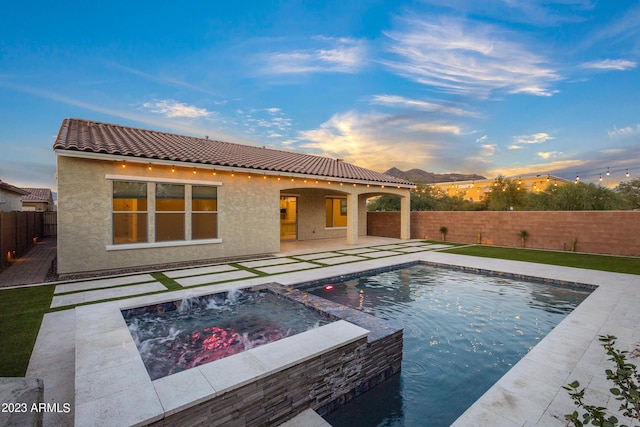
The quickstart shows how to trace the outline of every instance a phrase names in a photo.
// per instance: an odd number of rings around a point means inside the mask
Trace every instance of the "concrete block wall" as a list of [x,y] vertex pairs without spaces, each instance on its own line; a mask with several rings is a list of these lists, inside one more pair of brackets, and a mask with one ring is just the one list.
[[[525,245],[530,248],[557,250],[570,250],[572,239],[576,239],[576,252],[636,256],[640,256],[640,211],[486,211],[476,212],[454,211],[411,211],[411,238],[420,239],[441,240],[440,226],[445,226],[449,229],[445,240],[453,242],[470,243],[478,243],[478,233],[481,233],[481,244],[520,247],[522,242],[518,234],[522,230],[526,230],[530,233]],[[369,212],[367,217],[368,235],[391,237],[399,237],[400,233],[399,223],[400,217],[399,212]]]

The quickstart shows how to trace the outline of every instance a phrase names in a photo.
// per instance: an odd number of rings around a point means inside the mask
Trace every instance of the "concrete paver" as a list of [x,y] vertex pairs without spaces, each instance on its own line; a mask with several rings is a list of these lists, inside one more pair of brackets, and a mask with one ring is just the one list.
[[[276,281],[285,285],[417,260],[554,279],[595,285],[599,288],[594,292],[511,370],[456,421],[455,426],[480,425],[530,426],[537,425],[565,425],[563,415],[574,408],[561,386],[577,378],[588,389],[591,396],[607,396],[609,385],[603,377],[605,368],[609,362],[597,340],[598,335],[610,333],[619,336],[619,347],[626,350],[634,349],[640,339],[640,312],[636,309],[640,305],[639,276],[520,262],[439,253],[433,250],[450,246],[437,244],[423,247],[430,250],[417,253],[403,253],[380,250],[382,246],[397,245],[396,250],[418,247],[417,242],[404,244],[392,239],[374,243],[379,246],[362,248],[375,252],[361,253],[362,257],[375,258],[371,254],[385,253],[387,257],[304,270],[306,263],[302,262],[271,266],[273,275],[262,277],[255,276],[222,285],[206,286],[198,290],[214,290],[224,287],[241,287]],[[74,335],[61,326],[68,322],[51,314],[45,316],[32,357],[28,373],[43,376],[56,374],[60,377],[74,378],[73,366],[68,367],[72,352],[66,350],[75,346]],[[330,242],[314,242],[314,249],[325,254],[350,248]],[[313,255],[308,248],[292,247],[279,256],[290,256],[296,253]],[[56,380],[61,393],[67,388],[66,393],[73,395],[73,381],[64,382]],[[56,345],[61,348],[60,360],[55,359]],[[605,405],[616,405],[616,401],[612,399]]]
[[7,287],[43,283],[57,254],[57,241],[56,237],[49,237],[41,240],[22,257],[14,261],[14,263],[6,269],[0,272],[0,287]]

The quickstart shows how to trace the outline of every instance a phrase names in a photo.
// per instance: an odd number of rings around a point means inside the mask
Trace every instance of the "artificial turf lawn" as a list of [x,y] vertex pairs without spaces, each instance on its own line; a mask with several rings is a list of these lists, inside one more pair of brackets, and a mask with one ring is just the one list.
[[53,297],[54,285],[49,285],[0,290],[0,377],[24,377],[27,369],[29,360],[40,328],[43,316],[49,309]]
[[509,248],[477,245],[473,245],[443,250],[442,252],[474,256],[539,263],[546,264],[623,273],[640,275],[640,258],[588,254],[568,252],[547,251],[543,250]]

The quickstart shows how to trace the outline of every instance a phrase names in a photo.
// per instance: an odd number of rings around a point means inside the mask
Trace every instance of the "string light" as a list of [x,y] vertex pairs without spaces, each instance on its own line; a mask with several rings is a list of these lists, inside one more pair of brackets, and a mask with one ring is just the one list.
[[628,177],[630,176],[629,170],[627,168],[625,176]]
[[173,174],[175,172],[175,168],[176,167],[172,166],[171,171]]

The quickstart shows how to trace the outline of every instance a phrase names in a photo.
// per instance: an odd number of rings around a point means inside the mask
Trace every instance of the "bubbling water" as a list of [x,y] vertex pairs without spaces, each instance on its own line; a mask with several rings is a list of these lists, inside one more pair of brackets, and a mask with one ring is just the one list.
[[178,301],[122,311],[125,320],[152,380],[169,375],[245,351],[329,323],[328,319],[301,304],[267,292],[259,292],[234,290],[229,292],[201,297],[190,296]]

